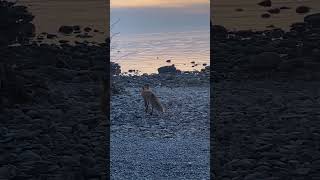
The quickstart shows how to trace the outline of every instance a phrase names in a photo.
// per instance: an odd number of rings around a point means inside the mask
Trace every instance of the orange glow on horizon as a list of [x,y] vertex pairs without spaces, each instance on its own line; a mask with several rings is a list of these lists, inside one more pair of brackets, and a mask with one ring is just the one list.
[[111,0],[111,8],[129,8],[148,7],[184,7],[194,5],[199,5],[208,4],[211,2],[208,0],[164,0],[129,0],[131,1],[125,0]]

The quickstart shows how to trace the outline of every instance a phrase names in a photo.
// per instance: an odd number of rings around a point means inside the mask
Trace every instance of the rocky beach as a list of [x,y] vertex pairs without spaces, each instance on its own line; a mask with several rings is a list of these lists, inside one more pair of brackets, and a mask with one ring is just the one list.
[[[4,1],[0,2],[1,23],[0,38],[0,52],[1,56],[0,69],[0,113],[0,141],[1,145],[0,170],[0,179],[106,179],[108,175],[108,148],[109,126],[106,112],[101,112],[101,101],[102,89],[100,88],[101,80],[107,77],[108,70],[107,65],[108,60],[109,42],[93,44],[87,42],[77,43],[72,45],[67,42],[63,42],[56,44],[48,44],[40,42],[36,39],[35,28],[32,22],[34,16],[28,11],[27,7],[17,5]],[[45,35],[44,38],[54,37]]]
[[[111,98],[111,132],[110,145],[111,167],[111,179],[209,179],[209,161],[210,157],[209,146],[209,98],[210,94],[209,79],[209,68],[200,72],[180,72],[169,66],[158,68],[160,73],[152,75],[132,76],[114,76],[113,79],[117,86],[113,90],[114,94]],[[145,113],[143,99],[140,94],[141,88],[144,84],[149,84],[166,109],[165,113],[156,112],[152,115]]]
[[[0,179],[107,179],[110,159],[111,179],[209,179],[209,169],[212,179],[253,180],[261,179],[276,180],[309,179],[320,179],[320,115],[319,111],[320,95],[320,14],[306,15],[303,22],[294,23],[287,31],[277,28],[260,31],[243,30],[231,31],[220,25],[211,24],[211,64],[199,72],[180,72],[172,66],[159,67],[159,74],[122,76],[119,65],[112,63],[109,73],[110,40],[106,39],[101,43],[84,41],[71,43],[61,40],[57,43],[48,43],[42,41],[56,38],[56,34],[46,33],[37,34],[32,21],[34,17],[26,7],[0,0],[0,52],[1,56],[0,67]],[[167,111],[163,113],[145,114],[140,90],[143,84],[149,84],[164,105]],[[87,35],[85,28],[74,25],[64,25],[56,30],[58,36],[76,36],[80,34]],[[101,85],[110,74],[111,72],[111,97]],[[110,107],[110,122],[106,113]],[[100,105],[104,105],[103,112]]]
[[319,81],[320,77],[319,45],[320,35],[320,14],[305,15],[303,22],[293,23],[288,31],[276,28],[270,30],[258,31],[245,30],[237,31],[231,31],[219,25],[211,25],[211,109],[211,175],[213,179],[251,180],[262,179],[278,180],[305,179],[320,179],[320,164],[319,137],[320,129],[319,122],[320,85]]

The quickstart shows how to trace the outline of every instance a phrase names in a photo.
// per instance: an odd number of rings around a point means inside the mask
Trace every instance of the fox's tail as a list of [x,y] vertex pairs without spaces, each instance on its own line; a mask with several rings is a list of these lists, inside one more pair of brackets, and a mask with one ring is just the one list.
[[151,99],[152,97],[151,101],[153,108],[155,108],[157,110],[161,112],[165,112],[165,108],[164,107],[160,102],[158,98],[153,94],[152,93]]

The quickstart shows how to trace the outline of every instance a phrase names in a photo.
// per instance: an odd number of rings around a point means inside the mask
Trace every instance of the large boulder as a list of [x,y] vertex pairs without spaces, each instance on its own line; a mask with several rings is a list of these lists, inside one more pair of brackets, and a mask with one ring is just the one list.
[[252,56],[250,60],[250,68],[253,70],[263,71],[268,70],[276,69],[281,62],[281,58],[279,54],[274,52],[264,52],[257,55]]
[[211,32],[214,38],[215,37],[226,37],[228,33],[228,31],[225,27],[218,25],[215,25],[211,26]]
[[112,62],[111,63],[111,74],[114,75],[119,75],[121,72],[121,68],[119,64]]
[[172,66],[163,66],[159,68],[158,69],[158,73],[161,74],[175,74],[179,72],[174,65],[170,65]]
[[72,26],[66,26],[64,25],[60,27],[58,31],[63,34],[69,34],[73,33],[74,29],[74,27]]
[[264,7],[271,7],[272,5],[272,1],[270,0],[264,0],[260,2],[257,4]]
[[308,13],[309,12],[311,8],[306,6],[300,6],[296,8],[296,13],[301,14]]
[[304,22],[305,22],[313,26],[314,27],[315,27],[319,28],[320,26],[320,13],[316,13],[316,14],[309,15],[305,17],[304,18]]

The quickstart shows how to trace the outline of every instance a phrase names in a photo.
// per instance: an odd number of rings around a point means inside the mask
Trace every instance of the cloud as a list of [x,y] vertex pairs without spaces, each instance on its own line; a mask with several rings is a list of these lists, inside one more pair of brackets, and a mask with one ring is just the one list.
[[203,4],[209,5],[210,1],[208,0],[111,0],[111,8],[132,8],[151,7],[186,7],[196,5],[205,5]]

